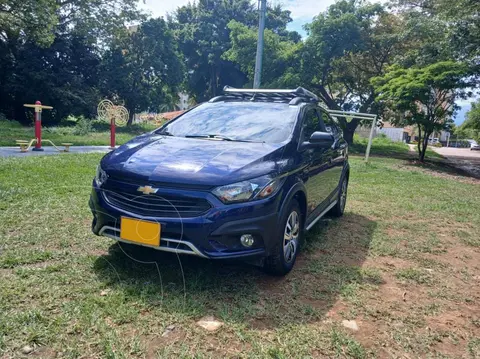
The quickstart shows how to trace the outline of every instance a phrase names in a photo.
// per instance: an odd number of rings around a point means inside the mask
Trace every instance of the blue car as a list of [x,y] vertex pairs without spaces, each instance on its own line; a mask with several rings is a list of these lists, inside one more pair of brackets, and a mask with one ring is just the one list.
[[348,148],[340,129],[314,94],[302,88],[291,90],[245,90],[226,87],[223,94],[180,115],[155,131],[139,136],[106,155],[98,166],[89,203],[93,214],[92,230],[95,234],[131,244],[150,247],[157,250],[197,256],[212,259],[254,259],[273,275],[285,275],[293,268],[304,234],[325,214],[341,216],[345,208],[349,175]]

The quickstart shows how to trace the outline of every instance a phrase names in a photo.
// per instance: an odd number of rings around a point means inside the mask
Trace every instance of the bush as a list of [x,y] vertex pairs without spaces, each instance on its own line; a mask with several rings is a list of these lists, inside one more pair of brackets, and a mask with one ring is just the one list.
[[93,129],[91,121],[82,116],[81,115],[78,119],[73,131],[74,136],[75,135],[86,135],[92,132],[94,132]]
[[8,129],[17,128],[23,128],[22,124],[19,123],[19,122],[11,120],[8,120],[4,115],[0,113],[0,128]]
[[66,127],[74,127],[83,116],[78,117],[71,115],[70,114],[67,118],[63,119],[60,121],[59,126]]
[[73,134],[74,128],[70,127],[57,127],[53,126],[55,127],[43,127],[43,130],[42,128],[43,133],[48,134],[65,135],[69,135]]
[[105,132],[110,131],[110,123],[107,123],[109,122],[102,120],[96,119],[92,121],[91,122],[92,127],[95,131],[100,132]]

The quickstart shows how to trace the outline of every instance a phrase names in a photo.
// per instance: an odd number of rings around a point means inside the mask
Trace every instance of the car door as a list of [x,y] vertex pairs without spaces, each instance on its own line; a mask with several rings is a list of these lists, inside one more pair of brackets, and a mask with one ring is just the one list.
[[332,147],[326,151],[326,156],[328,159],[328,164],[324,174],[326,187],[328,186],[330,193],[328,195],[335,196],[339,185],[344,166],[347,146],[347,144],[343,137],[341,130],[331,116],[323,109],[318,109],[324,126],[324,131],[330,133],[334,138],[334,143]]
[[299,143],[299,149],[301,152],[302,162],[305,166],[302,175],[307,194],[307,222],[309,217],[313,219],[320,210],[325,207],[325,201],[329,196],[331,189],[329,185],[326,185],[327,179],[325,171],[328,169],[331,155],[328,150],[322,148],[310,146],[302,146],[302,143],[306,143],[314,132],[325,130],[322,123],[317,109],[313,106],[306,109],[304,113],[300,134]]

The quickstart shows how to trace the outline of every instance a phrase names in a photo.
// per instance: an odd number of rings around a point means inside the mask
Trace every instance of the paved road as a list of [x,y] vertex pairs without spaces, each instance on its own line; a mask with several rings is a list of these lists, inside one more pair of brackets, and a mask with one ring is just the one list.
[[50,146],[45,146],[43,151],[34,151],[30,150],[25,153],[20,152],[19,147],[0,147],[0,157],[22,157],[44,155],[50,155],[74,153],[106,153],[110,151],[109,146],[70,146],[70,152],[66,153],[57,151],[54,147]]
[[438,153],[448,158],[471,158],[480,160],[480,151],[472,151],[468,148],[464,148],[444,147],[439,148],[431,147],[432,148]]
[[432,147],[435,151],[445,157],[450,164],[467,172],[471,175],[477,178],[480,178],[480,151],[472,151],[468,148],[451,148],[453,147],[445,148],[447,147],[438,148]]

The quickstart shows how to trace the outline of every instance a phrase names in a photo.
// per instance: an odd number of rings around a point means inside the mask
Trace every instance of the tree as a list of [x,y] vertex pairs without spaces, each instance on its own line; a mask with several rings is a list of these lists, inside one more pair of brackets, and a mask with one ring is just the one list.
[[480,100],[476,100],[478,101],[471,104],[471,109],[467,112],[466,116],[466,120],[462,124],[462,125],[457,128],[456,134],[464,137],[471,138],[475,138],[476,140],[480,140]]
[[[183,53],[188,73],[187,86],[188,92],[194,96],[198,103],[218,94],[225,85],[237,87],[242,87],[248,80],[245,74],[238,65],[228,60],[229,56],[223,56],[231,48],[230,29],[227,25],[232,20],[249,27],[255,27],[258,23],[258,11],[250,0],[201,0],[178,8],[170,22],[175,31],[181,52]],[[272,7],[268,6],[267,11],[266,27],[280,36],[290,36],[299,42],[300,36],[296,33],[286,31],[286,25],[291,21],[290,12],[278,6]]]
[[[303,85],[318,92],[330,109],[339,110],[354,110],[362,112],[377,112],[374,89],[370,82],[371,78],[383,75],[387,67],[393,63],[395,57],[403,51],[405,46],[404,41],[401,36],[402,20],[393,14],[386,12],[383,6],[379,4],[365,4],[352,0],[340,0],[328,8],[326,12],[320,14],[306,27],[309,34],[302,52],[302,66],[300,70]],[[355,117],[349,122],[344,118],[338,118],[344,132],[344,136],[348,143],[352,143],[355,130],[361,121]]]
[[27,40],[44,47],[51,45],[57,34],[74,31],[78,34],[89,36],[96,41],[106,39],[115,35],[116,31],[121,30],[130,21],[141,18],[137,8],[137,0],[0,0],[0,39],[4,42],[19,39]]
[[184,56],[188,72],[187,89],[198,101],[203,101],[217,94],[225,85],[240,86],[246,81],[244,74],[233,64],[226,60],[222,59],[222,55],[230,47],[228,23],[232,18],[243,23],[253,23],[254,7],[250,0],[235,0],[231,1],[215,0],[199,0],[198,2],[179,7],[175,13],[175,21],[172,20],[172,25],[175,29],[180,49]]
[[[300,79],[298,72],[300,65],[300,53],[303,43],[289,40],[287,32],[282,36],[267,28],[264,33],[264,47],[262,71],[262,88],[267,88],[298,87]],[[246,74],[251,86],[253,83],[255,68],[255,59],[257,43],[257,29],[242,24],[233,20],[227,25],[230,31],[231,47],[221,57],[238,65],[241,70]]]
[[144,16],[137,8],[138,0],[55,0],[58,8],[57,12],[58,22],[57,33],[74,32],[83,36],[91,43],[97,45],[99,49],[104,49],[121,34],[126,32],[129,25],[134,21],[145,20]]
[[17,38],[21,36],[28,38],[35,43],[41,46],[48,46],[53,42],[54,36],[53,31],[58,22],[58,18],[56,14],[57,4],[55,0],[0,0],[0,41],[5,42],[12,38]]
[[25,123],[28,121],[23,105],[39,99],[54,106],[54,111],[45,112],[44,122],[57,122],[70,113],[88,115],[92,114],[100,97],[98,87],[100,58],[105,49],[109,46],[110,41],[126,31],[126,24],[141,17],[136,8],[138,0],[0,0],[0,110],[9,117]]
[[[31,111],[26,110],[23,106],[24,103],[32,103],[36,100],[40,100],[45,104],[54,106],[54,110],[45,112],[43,118],[44,123],[51,124],[58,122],[70,114],[89,116],[94,113],[99,94],[97,89],[98,77],[99,56],[83,37],[72,35],[62,35],[56,37],[51,45],[45,48],[29,42],[15,48],[15,61],[2,63],[2,69],[6,70],[0,77],[0,111],[5,113],[8,117],[24,123],[29,123]],[[3,64],[9,65],[3,68]]]
[[424,162],[429,136],[435,131],[443,130],[449,125],[449,121],[456,108],[455,101],[458,97],[463,98],[470,94],[465,90],[474,85],[468,76],[472,70],[466,64],[450,61],[433,64],[420,68],[402,68],[397,65],[393,66],[384,76],[371,79],[378,94],[378,100],[385,102],[386,106],[399,115],[392,119],[393,123],[401,125],[415,125],[418,130],[418,149],[420,161]]
[[136,112],[147,110],[158,111],[161,105],[169,104],[170,108],[176,102],[179,87],[183,80],[184,72],[183,63],[171,30],[163,19],[152,19],[141,24],[139,28],[128,35],[121,38],[115,46],[107,52],[103,60],[102,69],[104,80],[102,84],[102,91],[118,101],[123,101],[130,114],[129,124],[131,123]]
[[418,18],[425,22],[436,22],[441,25],[436,27],[436,44],[448,45],[441,51],[450,51],[454,57],[464,60],[472,60],[478,62],[478,57],[480,54],[480,24],[479,20],[480,12],[480,2],[476,0],[457,0],[453,1],[449,0],[397,0],[396,3],[398,8],[405,13],[408,17],[416,19],[418,24]]

